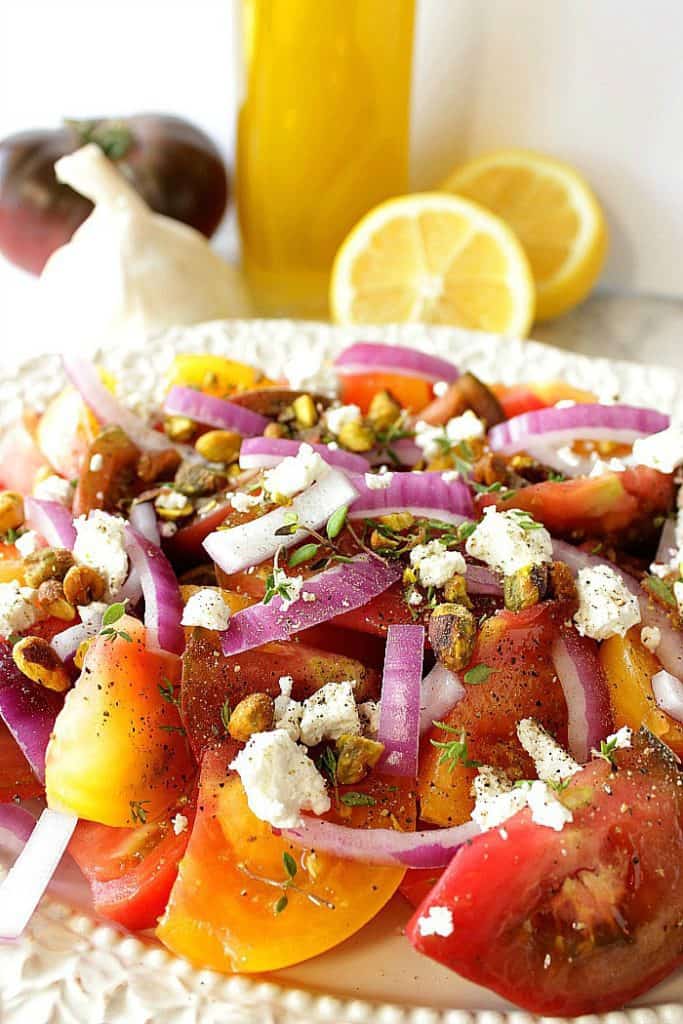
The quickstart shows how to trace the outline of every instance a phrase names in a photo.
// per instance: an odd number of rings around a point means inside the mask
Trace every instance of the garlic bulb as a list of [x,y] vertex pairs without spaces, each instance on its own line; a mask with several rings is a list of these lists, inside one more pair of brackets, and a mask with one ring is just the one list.
[[89,144],[55,162],[56,177],[93,201],[96,207],[67,244],[55,251],[47,262],[40,279],[40,299],[43,317],[62,345],[72,350],[85,346],[135,342],[165,328],[221,318],[249,315],[250,308],[239,271],[222,260],[211,248],[204,236],[189,226],[153,212],[96,145]]

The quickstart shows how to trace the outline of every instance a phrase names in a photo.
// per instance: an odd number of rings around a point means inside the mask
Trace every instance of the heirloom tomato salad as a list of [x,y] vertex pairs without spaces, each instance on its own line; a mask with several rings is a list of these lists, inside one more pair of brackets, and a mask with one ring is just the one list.
[[266,378],[254,367],[214,355],[180,354],[172,361],[152,415],[143,416],[109,374],[78,358],[64,358],[67,384],[40,413],[31,409],[2,437],[0,513],[0,826],[26,841],[0,888],[0,935],[18,937],[67,850],[90,885],[95,912],[130,929],[153,931],[162,943],[197,966],[228,972],[268,972],[314,957],[359,932],[398,892],[405,900],[405,941],[422,955],[536,1013],[572,1015],[615,1009],[674,971],[683,956],[683,798],[678,756],[683,754],[683,519],[677,500],[683,433],[660,411],[600,399],[556,380],[505,388],[423,351],[358,342],[337,355],[335,394]]

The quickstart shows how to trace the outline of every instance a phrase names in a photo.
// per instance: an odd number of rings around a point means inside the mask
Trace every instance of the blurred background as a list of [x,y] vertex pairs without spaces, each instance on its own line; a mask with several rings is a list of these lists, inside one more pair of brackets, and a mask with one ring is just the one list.
[[[463,159],[486,150],[509,145],[531,147],[562,158],[583,172],[599,197],[610,223],[611,244],[600,288],[652,296],[683,298],[680,252],[683,248],[683,105],[681,98],[680,40],[683,36],[683,7],[678,0],[650,0],[646,5],[615,0],[554,0],[418,0],[416,16],[410,146],[410,183],[414,189],[433,188]],[[57,125],[63,116],[81,117],[158,110],[180,114],[207,130],[232,167],[234,162],[237,39],[233,0],[117,0],[116,4],[94,4],[89,0],[24,0],[5,4],[3,57],[0,68],[0,136],[25,128]],[[0,259],[0,330],[20,330],[21,310],[35,282]],[[234,233],[223,228],[217,243],[225,252],[234,251]]]

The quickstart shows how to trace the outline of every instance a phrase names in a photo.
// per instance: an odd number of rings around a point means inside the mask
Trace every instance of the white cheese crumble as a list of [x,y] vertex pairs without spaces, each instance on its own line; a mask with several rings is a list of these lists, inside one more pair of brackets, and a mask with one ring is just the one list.
[[[280,597],[282,610],[284,611],[297,602],[303,596],[305,599],[306,595],[302,595],[302,590],[305,581],[303,577],[299,575],[288,576],[282,569],[276,566],[273,570],[273,586],[278,592],[278,596]],[[312,595],[314,599],[316,595]]]
[[419,934],[424,937],[431,936],[449,937],[454,932],[453,913],[448,907],[433,906],[428,909],[427,914],[418,918],[417,925]]
[[416,569],[420,583],[426,587],[432,586],[441,587],[455,574],[464,574],[466,570],[466,561],[459,551],[449,551],[441,541],[433,540],[426,544],[418,545],[412,549],[410,556],[411,565]]
[[75,490],[70,482],[57,475],[51,475],[40,481],[33,488],[33,496],[41,500],[54,501],[67,507],[71,507]]
[[445,426],[433,426],[423,421],[418,421],[415,426],[415,442],[422,450],[425,458],[430,459],[442,453],[444,449],[454,446],[463,441],[483,436],[486,430],[485,425],[470,409],[461,415],[453,418]]
[[254,734],[229,766],[240,775],[250,809],[255,816],[277,828],[294,828],[301,824],[301,811],[309,810],[318,815],[329,811],[331,804],[324,779],[304,750],[293,741],[286,731],[277,729]]
[[683,427],[679,425],[673,425],[664,430],[644,438],[639,438],[634,442],[632,452],[633,460],[636,464],[650,467],[663,473],[672,473],[679,465],[683,464]]
[[325,415],[325,420],[328,430],[335,435],[339,434],[343,427],[349,423],[361,421],[362,416],[360,408],[354,404],[343,405],[328,409]]
[[125,520],[97,509],[90,512],[88,516],[83,515],[74,520],[74,526],[77,534],[73,552],[76,561],[92,568],[99,572],[106,582],[106,599],[111,600],[120,589],[128,574],[128,558],[125,548]]
[[230,503],[232,508],[236,511],[241,513],[245,513],[262,502],[262,496],[257,496],[242,492],[235,492],[230,497]]
[[623,726],[615,732],[607,737],[605,742],[612,750],[619,749],[629,749],[632,745],[632,730],[627,726]]
[[489,766],[481,766],[478,770],[478,775],[474,782],[474,790],[476,801],[471,817],[484,830],[496,828],[525,807],[530,807],[533,823],[559,831],[573,819],[572,813],[559,800],[556,793],[541,779],[514,786],[505,773]]
[[300,447],[296,456],[289,456],[283,459],[279,464],[264,473],[264,490],[274,497],[288,498],[304,490],[325,475],[329,467],[317,452],[308,444],[303,443]]
[[161,522],[159,526],[160,535],[165,538],[169,538],[175,535],[178,531],[178,527],[176,523],[169,521],[165,522]]
[[576,583],[579,600],[579,608],[574,617],[574,621],[580,634],[598,640],[604,640],[614,635],[624,636],[628,629],[642,621],[637,597],[630,592],[617,572],[608,566],[599,565],[579,570]]
[[628,467],[622,459],[610,458],[607,462],[597,457],[592,466],[588,476],[592,478],[598,477],[610,472],[623,472]]
[[209,630],[224,631],[228,626],[231,615],[231,610],[223,595],[218,589],[205,587],[192,594],[185,605],[180,625],[191,627],[202,627]]
[[172,489],[163,491],[156,499],[155,505],[159,508],[173,510],[183,510],[189,503],[189,498],[185,495]]
[[461,475],[458,470],[446,470],[441,473],[441,477],[444,482],[449,483],[454,482],[460,479]]
[[0,583],[0,636],[7,639],[11,634],[21,632],[33,626],[40,616],[33,602],[36,592],[31,587],[21,587],[17,581],[5,583]]
[[380,710],[380,705],[379,701],[369,700],[358,704],[358,710],[359,718],[363,735],[369,738],[376,738],[379,730]]
[[39,538],[37,532],[33,530],[28,530],[15,540],[15,547],[23,559],[29,555],[34,553],[39,548]]
[[99,601],[94,601],[87,605],[79,605],[77,608],[81,621],[88,629],[97,632],[101,627],[104,614],[108,606],[105,602]]
[[293,682],[292,676],[284,676],[279,678],[280,695],[274,699],[274,720],[275,728],[285,730],[294,742],[300,740],[300,722],[303,711],[303,705],[291,697]]
[[95,472],[99,472],[103,467],[104,463],[104,459],[102,453],[96,453],[92,455],[90,460],[89,467],[90,471]]
[[175,835],[179,835],[188,829],[189,819],[182,813],[178,812],[172,820],[173,831]]
[[558,798],[555,792],[544,782],[540,780],[534,780],[529,787],[524,787],[526,794],[527,803],[531,811],[533,822],[542,826],[550,828],[556,831],[561,831],[564,825],[573,821],[572,813]]
[[683,616],[683,582],[677,580],[673,585],[673,591],[676,601],[679,614]]
[[366,473],[364,477],[366,486],[371,490],[381,490],[389,487],[393,479],[394,474],[390,472],[385,472],[377,474],[371,473]]
[[641,630],[640,637],[642,644],[650,651],[654,653],[661,642],[661,631],[658,627],[644,626]]
[[328,682],[303,702],[303,712],[300,724],[301,741],[307,746],[314,746],[324,739],[336,740],[344,733],[359,734],[361,730],[359,715],[351,681]]
[[466,549],[469,554],[506,575],[510,575],[527,566],[551,562],[553,557],[551,536],[545,528],[537,524],[524,512],[514,509],[502,512],[497,511],[493,505],[484,509],[484,517],[467,540]]
[[433,386],[433,394],[437,397],[443,397],[448,391],[450,386],[447,381],[436,381]]
[[520,721],[517,726],[517,734],[521,744],[534,762],[538,776],[543,782],[559,782],[570,777],[581,770],[581,766],[566,752],[542,726],[533,719],[527,718]]

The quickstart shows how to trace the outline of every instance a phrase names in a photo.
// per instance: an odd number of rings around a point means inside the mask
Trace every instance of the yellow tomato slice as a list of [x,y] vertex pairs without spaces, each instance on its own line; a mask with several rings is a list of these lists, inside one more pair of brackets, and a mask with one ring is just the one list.
[[[197,816],[188,848],[156,935],[169,949],[200,966],[222,971],[255,972],[275,970],[298,963],[332,948],[364,926],[393,896],[406,872],[400,868],[367,865],[296,847],[251,813],[238,775],[228,776],[227,766],[236,749],[227,744],[223,748],[211,751],[204,757]],[[398,827],[414,827],[414,800],[396,780],[377,776],[358,787],[378,800],[375,807],[344,807],[346,824],[387,827],[393,819]],[[290,854],[297,869],[291,885],[283,886],[289,877],[284,854]]]
[[265,378],[260,371],[248,365],[216,355],[198,354],[179,354],[174,358],[167,375],[168,388],[177,385],[195,388],[212,395],[223,398],[233,392],[247,390],[256,386],[267,386],[273,383]]
[[145,629],[134,618],[124,617],[114,627],[119,635],[114,638],[98,636],[89,648],[81,675],[58,716],[46,754],[46,793],[49,806],[103,824],[122,827],[145,823],[163,816],[192,785],[194,765],[175,704],[170,699],[170,687],[177,687],[180,679],[180,658],[145,646]]

